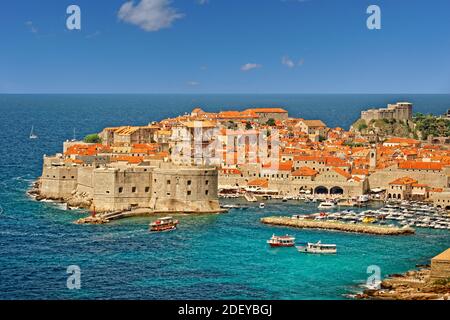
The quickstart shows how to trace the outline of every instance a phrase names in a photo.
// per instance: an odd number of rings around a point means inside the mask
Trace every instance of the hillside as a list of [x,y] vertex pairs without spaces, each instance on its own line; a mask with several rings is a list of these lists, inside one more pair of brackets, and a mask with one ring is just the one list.
[[437,137],[450,136],[450,120],[445,118],[437,117],[431,114],[427,115],[418,113],[409,121],[398,121],[393,119],[387,120],[388,119],[372,120],[368,123],[362,119],[357,120],[350,128],[351,131],[360,133],[362,135],[378,134],[378,136],[383,137],[393,136],[426,140],[429,135]]

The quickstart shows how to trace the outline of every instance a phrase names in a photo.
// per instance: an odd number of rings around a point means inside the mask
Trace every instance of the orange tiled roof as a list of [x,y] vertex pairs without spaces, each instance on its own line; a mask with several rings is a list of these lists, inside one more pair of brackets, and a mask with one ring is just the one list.
[[409,177],[401,177],[389,183],[389,185],[410,185],[418,183],[416,182],[418,181],[414,179]]
[[293,176],[314,176],[318,174],[318,172],[313,169],[309,167],[303,166],[305,167],[301,167],[293,172],[292,175]]
[[369,170],[365,169],[354,168],[351,173],[353,175],[367,175],[369,174]]
[[269,187],[268,186],[268,181],[264,179],[257,179],[250,181],[246,184],[249,186],[257,186],[265,188]]
[[251,108],[253,109],[248,109],[244,111],[249,111],[257,113],[287,113],[287,111],[281,108]]
[[352,175],[347,172],[339,168],[335,167],[333,167],[332,170],[348,179],[352,178],[351,177],[351,176]]
[[393,137],[388,139],[383,143],[390,143],[407,144],[417,144],[421,142],[419,141],[414,139],[406,138],[397,137]]
[[403,169],[427,170],[441,170],[443,166],[441,163],[433,162],[413,161],[403,161],[398,164],[398,168]]

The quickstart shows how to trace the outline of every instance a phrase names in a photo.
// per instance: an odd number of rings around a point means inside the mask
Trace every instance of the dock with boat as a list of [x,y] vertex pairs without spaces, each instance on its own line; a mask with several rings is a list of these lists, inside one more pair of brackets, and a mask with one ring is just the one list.
[[413,234],[416,232],[413,228],[406,226],[402,227],[377,225],[362,223],[347,223],[339,221],[314,220],[283,216],[274,216],[268,217],[261,218],[261,222],[265,224],[290,227],[310,229],[319,229],[335,231],[381,235],[406,235]]

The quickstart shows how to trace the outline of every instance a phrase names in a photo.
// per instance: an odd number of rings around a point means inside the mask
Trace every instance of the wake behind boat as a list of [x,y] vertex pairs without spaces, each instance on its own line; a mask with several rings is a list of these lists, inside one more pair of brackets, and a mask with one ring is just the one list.
[[29,138],[32,139],[37,139],[38,137],[34,132],[34,126],[32,126]]

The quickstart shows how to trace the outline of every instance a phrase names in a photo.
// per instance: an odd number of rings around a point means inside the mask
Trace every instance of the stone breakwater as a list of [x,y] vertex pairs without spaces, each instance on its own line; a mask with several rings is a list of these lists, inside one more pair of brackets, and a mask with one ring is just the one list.
[[415,234],[415,229],[408,227],[397,227],[381,226],[359,223],[353,224],[331,221],[320,221],[294,218],[281,216],[279,217],[269,217],[261,218],[261,222],[265,224],[300,228],[315,229],[320,229],[337,231],[359,233],[378,235],[402,235]]
[[398,274],[392,275],[381,282],[379,289],[366,289],[363,293],[356,295],[355,299],[388,300],[446,300],[450,299],[450,279],[437,281],[430,279],[431,269],[429,267],[418,270],[409,271],[403,274]]

